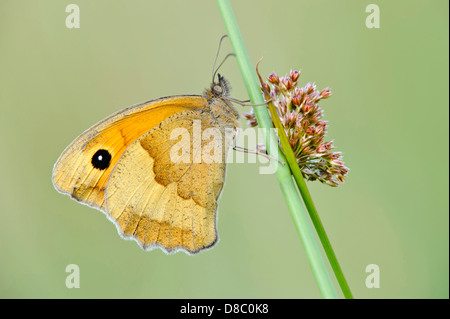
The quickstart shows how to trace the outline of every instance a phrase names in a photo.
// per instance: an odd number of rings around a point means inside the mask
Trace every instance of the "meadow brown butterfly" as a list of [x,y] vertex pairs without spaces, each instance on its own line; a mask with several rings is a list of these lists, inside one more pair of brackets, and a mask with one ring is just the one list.
[[[122,237],[135,240],[144,250],[160,248],[168,254],[180,250],[193,254],[213,246],[218,240],[216,225],[217,201],[224,184],[227,151],[232,144],[239,124],[239,114],[226,99],[229,93],[229,83],[219,73],[217,82],[213,82],[203,95],[184,95],[159,98],[129,107],[112,115],[88,129],[71,143],[64,151],[53,168],[53,184],[59,192],[70,195],[74,199],[104,212],[115,225]],[[214,153],[214,160],[205,159],[204,154]],[[201,132],[202,139],[195,138],[196,130]],[[187,140],[183,136],[174,131],[188,134]],[[226,136],[231,129],[232,139]],[[184,150],[186,156],[177,156]]]

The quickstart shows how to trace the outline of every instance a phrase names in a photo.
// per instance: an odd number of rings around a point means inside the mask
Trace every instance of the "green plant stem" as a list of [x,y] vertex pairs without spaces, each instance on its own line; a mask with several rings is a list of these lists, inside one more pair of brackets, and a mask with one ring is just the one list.
[[334,251],[326,233],[311,196],[301,173],[292,150],[288,142],[288,145],[292,155],[286,155],[287,158],[294,156],[294,162],[295,163],[289,163],[290,168],[294,167],[297,168],[291,171],[297,171],[293,175],[301,194],[310,216],[328,259],[343,293],[346,299],[353,299],[352,293],[343,273]]
[[[271,161],[275,171],[275,175],[277,179],[299,236],[321,293],[324,298],[338,298],[336,291],[321,253],[309,220],[291,176],[291,172],[288,166],[284,166],[275,161]],[[228,0],[216,0],[223,19],[234,52],[245,84],[252,103],[261,105],[264,101],[259,88],[258,82],[248,55],[241,33],[230,4]],[[254,107],[255,115],[261,128],[268,129],[265,133],[267,151],[272,156],[286,163],[286,160],[279,150],[277,136],[270,128],[273,128],[272,122],[265,106]]]
[[[268,105],[269,110],[278,133],[279,138],[290,169],[293,175],[311,219],[325,251],[345,298],[348,299],[353,299],[353,297],[338,261],[319,216],[311,196],[304,180],[296,159],[295,155],[291,147],[281,122],[275,109],[273,103],[269,102]],[[266,99],[269,100],[270,98],[266,93]]]

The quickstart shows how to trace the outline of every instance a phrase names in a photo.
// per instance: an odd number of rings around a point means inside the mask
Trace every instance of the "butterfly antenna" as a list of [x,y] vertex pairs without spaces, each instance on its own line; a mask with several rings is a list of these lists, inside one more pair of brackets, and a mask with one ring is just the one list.
[[213,80],[214,83],[214,79],[216,74],[220,68],[227,59],[227,58],[231,56],[235,56],[235,54],[234,53],[230,53],[226,55],[226,56],[217,68],[214,73],[212,78]]
[[215,67],[220,51],[221,46],[223,39],[227,38],[229,36],[225,34],[220,39],[218,48],[214,62],[212,72],[212,82],[214,82],[214,79],[217,72],[220,67],[230,55],[233,55],[234,57],[234,53],[232,53],[228,54],[217,68],[217,70]]

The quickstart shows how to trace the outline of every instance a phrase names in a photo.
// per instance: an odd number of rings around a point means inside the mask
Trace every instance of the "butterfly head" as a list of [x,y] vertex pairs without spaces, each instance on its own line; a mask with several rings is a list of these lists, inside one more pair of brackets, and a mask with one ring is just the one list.
[[212,82],[210,88],[205,91],[206,95],[212,98],[218,98],[225,97],[229,96],[229,95],[231,88],[229,83],[224,77],[219,74],[218,75],[218,82]]

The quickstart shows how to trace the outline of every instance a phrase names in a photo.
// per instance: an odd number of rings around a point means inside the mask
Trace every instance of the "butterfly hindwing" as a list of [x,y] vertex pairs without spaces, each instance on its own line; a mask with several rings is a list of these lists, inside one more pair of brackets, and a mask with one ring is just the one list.
[[[222,143],[225,139],[225,130],[214,118],[212,114],[193,110],[176,113],[131,144],[115,167],[108,184],[106,198],[108,210],[124,237],[132,237],[146,249],[160,247],[170,252],[180,249],[193,253],[211,246],[217,241],[216,220],[217,201],[223,186],[225,171],[225,162],[227,151],[230,145]],[[179,143],[186,143],[186,140],[179,139],[171,133],[181,128],[188,136],[187,149],[189,161],[180,161],[171,150]],[[218,153],[220,158],[214,157],[215,161],[205,160],[205,155],[194,160],[204,147],[211,143],[216,144],[209,148]],[[203,139],[201,135],[196,137],[194,132],[196,124],[202,134],[205,129],[216,129],[219,136],[215,139]],[[201,148],[195,149],[195,138],[200,138]]]

